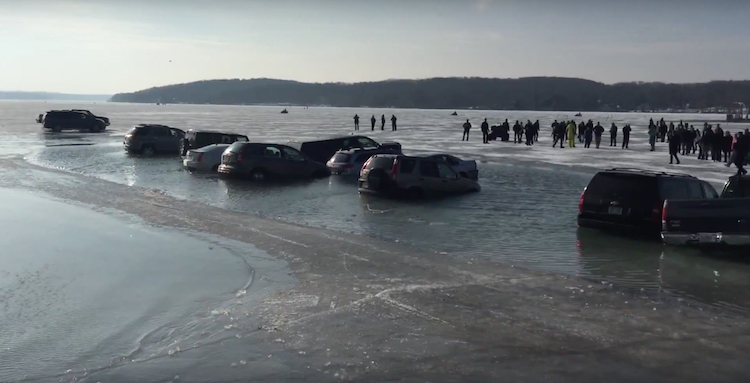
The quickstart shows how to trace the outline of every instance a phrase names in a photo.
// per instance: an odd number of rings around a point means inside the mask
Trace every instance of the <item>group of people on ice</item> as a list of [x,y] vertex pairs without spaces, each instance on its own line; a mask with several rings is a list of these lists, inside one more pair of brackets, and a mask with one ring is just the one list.
[[[560,148],[564,148],[564,142],[567,140],[569,148],[575,147],[577,137],[579,143],[583,143],[585,148],[590,148],[592,141],[597,149],[600,147],[605,128],[598,122],[594,125],[592,119],[584,123],[582,120],[578,125],[574,120],[559,122],[556,119],[552,124],[553,147],[556,147],[559,141]],[[628,123],[622,129],[623,136],[622,145],[623,150],[629,148],[630,133],[632,129]],[[617,147],[618,128],[614,122],[609,129],[610,137],[610,146]]]
[[[392,131],[397,131],[397,119],[394,114],[390,119],[391,123]],[[353,119],[354,119],[355,131],[359,131],[359,124],[360,118],[356,113]],[[377,120],[373,114],[370,120],[371,124],[371,130],[374,131],[376,126]],[[386,123],[386,118],[384,114],[380,118],[381,124],[381,130],[384,130]]]
[[[533,124],[529,119],[524,126],[517,119],[512,127],[514,143],[525,143],[528,147],[537,142],[539,137],[540,125],[537,119]],[[485,117],[480,127],[483,139],[483,143],[489,143],[489,141],[499,139],[506,142],[510,140],[510,135],[511,127],[507,118],[500,126],[490,126]],[[472,125],[468,119],[463,125],[464,133],[463,131],[462,141],[468,141],[470,132]]]

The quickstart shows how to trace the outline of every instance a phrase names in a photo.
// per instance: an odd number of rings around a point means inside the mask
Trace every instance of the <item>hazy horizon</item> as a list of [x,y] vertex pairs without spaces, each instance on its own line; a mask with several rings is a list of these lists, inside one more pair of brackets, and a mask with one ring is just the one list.
[[723,0],[711,1],[652,1],[536,0],[438,0],[386,1],[219,0],[207,2],[191,0],[150,2],[145,0],[96,2],[89,0],[0,0],[0,36],[7,59],[0,61],[0,90],[81,94],[113,94],[200,80],[268,78],[306,82],[353,82],[452,77],[518,78],[523,77],[576,77],[605,83],[630,82],[698,83],[716,80],[750,80],[745,63],[750,61],[750,40],[744,15],[750,14],[750,2]]

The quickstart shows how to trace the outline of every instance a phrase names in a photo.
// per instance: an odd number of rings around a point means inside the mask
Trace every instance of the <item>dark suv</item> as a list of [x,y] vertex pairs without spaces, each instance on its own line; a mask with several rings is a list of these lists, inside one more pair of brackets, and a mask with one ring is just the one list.
[[658,236],[661,230],[661,216],[664,199],[692,199],[715,198],[717,193],[710,184],[693,176],[635,169],[610,169],[596,174],[580,196],[578,222],[578,226],[602,229],[611,229],[622,232],[637,233]]
[[188,150],[202,148],[209,145],[216,144],[231,144],[235,142],[248,142],[249,140],[247,136],[234,133],[217,131],[203,130],[197,130],[189,129],[185,134],[185,139],[180,147],[181,153],[184,157]]
[[163,125],[151,124],[142,124],[132,127],[126,134],[124,138],[123,145],[126,152],[130,153],[147,155],[148,156],[156,154],[179,154],[180,146],[185,134],[182,130]]
[[217,170],[220,175],[229,176],[248,177],[255,181],[265,181],[269,179],[279,178],[295,179],[320,178],[329,176],[330,172],[326,166],[311,159],[294,148],[285,145],[262,143],[234,142],[222,153],[221,164]]
[[96,116],[87,111],[77,110],[53,110],[47,112],[42,120],[43,128],[52,130],[54,132],[60,132],[64,130],[71,130],[86,131],[94,133],[104,131],[109,124],[109,119]]

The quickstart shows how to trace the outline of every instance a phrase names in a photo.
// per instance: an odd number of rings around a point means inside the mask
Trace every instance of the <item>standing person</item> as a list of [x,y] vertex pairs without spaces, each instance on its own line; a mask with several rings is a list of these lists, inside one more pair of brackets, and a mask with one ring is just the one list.
[[596,148],[599,148],[601,143],[602,135],[605,129],[601,126],[599,122],[598,121],[596,125],[594,128],[594,132],[595,144]]
[[[750,137],[747,133],[739,132],[737,136],[736,142],[734,144],[733,151],[731,156],[732,162],[738,169],[737,175],[744,175],[748,173],[744,168],[744,163],[748,154],[750,150]],[[724,164],[728,167],[732,164]]]
[[586,124],[582,121],[578,124],[577,129],[577,131],[579,143],[583,143],[584,142],[584,138],[585,128]]
[[615,124],[614,122],[613,122],[610,129],[610,146],[616,147],[617,145],[617,136],[618,128]]
[[577,127],[576,123],[572,120],[568,123],[566,130],[567,135],[569,148],[574,148],[575,146],[576,134],[576,127]]
[[384,113],[381,117],[381,131],[385,130],[384,129],[384,127],[386,123],[386,119]]
[[391,119],[392,125],[392,131],[397,131],[397,119],[395,115],[392,115]]
[[594,129],[587,124],[585,128],[584,137],[584,148],[590,148],[591,143],[593,138],[593,133]]
[[373,132],[377,121],[377,120],[373,114],[370,121],[371,121],[371,129]]
[[540,125],[539,120],[536,120],[533,125],[534,127],[534,134],[533,141],[536,142],[538,141],[540,129]]
[[355,131],[358,131],[359,129],[359,119],[360,119],[358,115],[356,113],[354,117]]
[[559,123],[555,122],[553,125],[553,139],[554,137],[553,145],[553,149],[559,141],[560,145],[560,148],[564,148],[564,143],[566,136],[566,128],[563,122]]
[[483,123],[481,125],[481,130],[483,138],[483,143],[487,144],[488,142],[489,144],[489,125],[486,118],[485,118]]
[[658,129],[656,125],[654,124],[650,124],[648,130],[650,149],[651,152],[655,151],[655,146],[657,138],[658,133]]
[[524,131],[526,138],[526,145],[529,146],[533,145],[534,127],[530,120],[527,120],[527,122],[525,126]]
[[470,130],[472,126],[469,121],[469,119],[467,119],[465,123],[463,125],[463,134],[462,141],[467,141],[469,140],[469,136]]
[[522,131],[523,129],[518,120],[514,124],[513,128],[514,134],[514,143],[521,143],[522,139]]
[[680,150],[681,143],[680,138],[681,138],[680,134],[673,129],[671,134],[669,134],[668,139],[668,143],[670,159],[670,164],[673,164],[673,160],[676,160],[677,164],[681,164],[679,159],[678,154]]
[[626,124],[623,128],[623,136],[622,149],[627,149],[629,144],[629,140],[631,131],[632,130],[629,124]]
[[725,134],[724,141],[722,145],[723,162],[727,164],[731,163],[729,162],[729,156],[731,152],[734,139],[730,131],[725,131]]

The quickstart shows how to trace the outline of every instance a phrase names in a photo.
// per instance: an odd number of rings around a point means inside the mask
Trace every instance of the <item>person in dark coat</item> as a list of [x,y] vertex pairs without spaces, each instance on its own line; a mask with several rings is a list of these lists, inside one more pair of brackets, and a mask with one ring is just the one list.
[[595,126],[593,131],[595,139],[595,142],[596,148],[599,148],[600,146],[602,135],[605,129],[601,126],[599,122],[597,122],[596,126]]
[[590,148],[591,143],[593,139],[593,133],[594,129],[593,128],[586,125],[584,135],[584,148]]
[[670,160],[670,164],[673,164],[673,160],[676,160],[677,164],[681,164],[678,156],[681,146],[681,139],[680,141],[681,136],[678,131],[673,130],[672,134],[668,136],[668,141]]
[[627,124],[623,127],[622,132],[623,130],[623,136],[622,149],[626,149],[629,148],[629,144],[630,134],[632,130],[629,124]]
[[392,125],[392,131],[397,131],[397,119],[395,115],[392,115],[391,119]]
[[723,162],[727,164],[730,163],[729,160],[729,156],[731,152],[734,139],[730,131],[725,131],[725,134],[722,146]]
[[533,141],[536,142],[538,141],[540,129],[540,125],[539,120],[536,120],[533,125],[534,127],[534,132]]
[[[750,135],[740,132],[737,137],[736,141],[734,144],[732,153],[731,157],[731,161],[737,168],[737,175],[740,176],[747,174],[747,172],[744,168],[744,164],[749,151],[750,151]],[[728,167],[732,164],[724,164]]]
[[523,128],[518,120],[514,124],[513,128],[514,134],[514,143],[521,143],[522,141],[522,134]]
[[381,131],[384,130],[384,127],[386,123],[386,119],[384,113],[381,117]]
[[358,131],[359,129],[359,119],[360,119],[358,115],[356,113],[354,117],[355,131]]
[[525,136],[526,140],[525,145],[529,146],[533,145],[534,127],[530,120],[527,120],[527,123],[525,124],[524,131]]
[[469,136],[470,130],[472,126],[468,118],[465,123],[463,125],[463,134],[462,141],[467,141],[469,140]]
[[373,132],[377,121],[377,120],[373,114],[370,121],[371,121],[371,129]]
[[488,142],[489,144],[489,137],[488,139],[489,133],[489,125],[486,118],[485,118],[481,125],[481,130],[483,138],[483,143],[487,144]]
[[612,123],[610,130],[610,146],[616,147],[617,145],[617,139],[618,127],[614,124],[616,123]]
[[556,120],[553,126],[553,149],[557,145],[558,141],[560,144],[560,148],[564,148],[564,144],[566,137],[566,126],[564,122],[558,123]]

